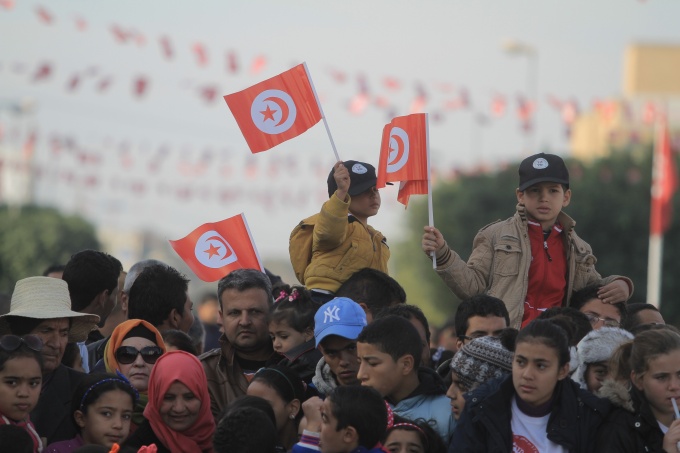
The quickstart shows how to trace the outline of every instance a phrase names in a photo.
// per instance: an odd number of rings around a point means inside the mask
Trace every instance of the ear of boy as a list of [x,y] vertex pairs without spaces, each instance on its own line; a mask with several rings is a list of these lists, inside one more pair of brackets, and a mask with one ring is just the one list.
[[343,442],[347,445],[347,452],[351,452],[360,446],[359,443],[359,437],[357,432],[355,428],[351,426],[346,426],[348,427],[343,428],[344,432],[342,438]]

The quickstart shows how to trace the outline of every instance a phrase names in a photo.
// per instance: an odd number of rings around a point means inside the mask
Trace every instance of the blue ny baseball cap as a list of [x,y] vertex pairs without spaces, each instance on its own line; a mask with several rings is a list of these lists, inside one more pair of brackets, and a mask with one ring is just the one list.
[[324,338],[330,335],[336,335],[347,339],[354,340],[358,337],[360,333],[367,324],[366,315],[362,307],[351,299],[344,297],[337,297],[323,305],[318,309],[315,315],[315,325],[314,334],[317,347]]

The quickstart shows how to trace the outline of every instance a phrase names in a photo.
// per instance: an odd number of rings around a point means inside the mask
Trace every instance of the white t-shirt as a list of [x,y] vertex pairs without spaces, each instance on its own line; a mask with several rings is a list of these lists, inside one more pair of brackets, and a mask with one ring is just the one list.
[[567,449],[551,441],[547,437],[547,425],[550,414],[540,417],[532,417],[522,412],[517,405],[515,397],[512,398],[512,407],[511,428],[513,436],[513,453],[568,453]]

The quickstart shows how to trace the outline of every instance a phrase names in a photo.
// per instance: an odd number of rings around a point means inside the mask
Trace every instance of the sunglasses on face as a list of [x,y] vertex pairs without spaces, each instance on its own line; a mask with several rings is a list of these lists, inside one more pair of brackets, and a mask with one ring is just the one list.
[[139,350],[131,346],[122,346],[117,349],[115,354],[117,362],[120,364],[130,364],[136,361],[138,355],[141,355],[143,360],[148,364],[154,364],[162,354],[163,352],[161,348],[157,346],[148,346]]
[[41,351],[43,347],[43,342],[37,335],[26,335],[22,337],[13,335],[5,335],[0,338],[0,348],[7,352],[11,352],[17,350],[23,343],[30,349],[37,352]]

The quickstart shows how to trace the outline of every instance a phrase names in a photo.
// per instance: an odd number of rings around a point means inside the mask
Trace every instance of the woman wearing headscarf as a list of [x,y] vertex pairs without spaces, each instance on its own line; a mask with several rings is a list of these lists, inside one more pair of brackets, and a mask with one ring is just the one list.
[[210,409],[210,400],[205,372],[201,363],[196,357],[183,351],[169,351],[156,362],[149,379],[148,402],[144,412],[145,420],[123,445],[135,448],[155,444],[159,453],[181,452],[186,453],[213,453],[212,439],[215,429],[215,422]]
[[139,393],[139,398],[134,408],[132,418],[131,433],[144,421],[143,412],[147,404],[148,399],[147,392],[150,375],[155,364],[162,354],[167,351],[161,335],[155,327],[146,321],[135,319],[131,319],[118,325],[114,330],[104,352],[104,360],[107,372],[112,373],[121,372]]

